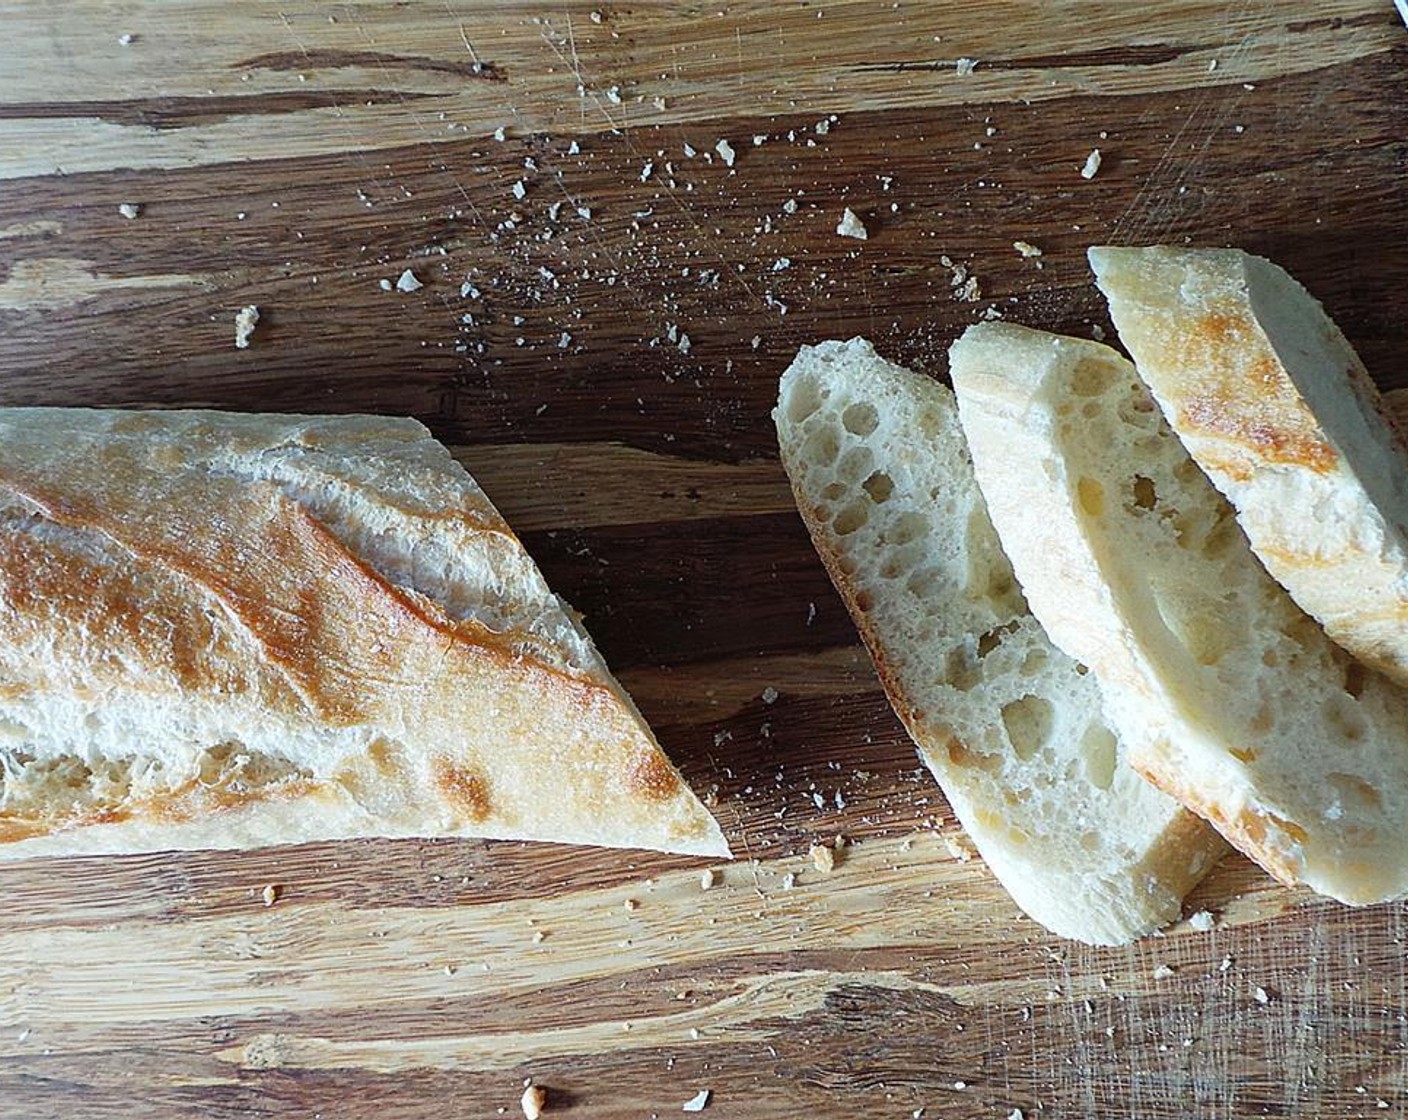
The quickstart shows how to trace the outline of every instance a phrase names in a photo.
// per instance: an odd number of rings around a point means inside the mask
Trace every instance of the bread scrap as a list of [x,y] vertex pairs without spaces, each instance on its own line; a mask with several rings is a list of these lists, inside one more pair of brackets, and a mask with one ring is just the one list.
[[1408,460],[1403,437],[1357,355],[1318,302],[1278,265],[1238,250],[1094,247],[1088,254],[1120,335],[1166,418],[1194,458],[1231,502],[1256,554],[1302,608],[1320,621],[1332,638],[1364,661],[1408,685]]
[[1408,895],[1408,694],[1337,647],[1261,567],[1229,506],[1189,457],[1128,361],[1103,345],[995,322],[971,327],[950,351],[962,422],[993,521],[1033,611],[1057,645],[1089,666],[1102,686],[1106,711],[1129,746],[1131,763],[1152,781],[1215,824],[1231,842],[1277,877],[1357,905]]
[[0,412],[0,857],[236,847],[367,836],[475,836],[637,847],[720,856],[729,851],[717,824],[686,786],[570,611],[553,595],[522,545],[471,478],[419,423],[402,419],[4,408]]
[[804,348],[783,376],[775,416],[783,462],[808,531],[869,650],[891,703],[986,861],[1023,910],[1061,935],[1099,944],[1124,943],[1176,919],[1183,896],[1226,850],[1215,832],[1125,766],[1120,745],[1103,718],[1094,678],[1051,644],[1023,601],[979,495],[950,390],[933,380],[890,363],[860,338]]

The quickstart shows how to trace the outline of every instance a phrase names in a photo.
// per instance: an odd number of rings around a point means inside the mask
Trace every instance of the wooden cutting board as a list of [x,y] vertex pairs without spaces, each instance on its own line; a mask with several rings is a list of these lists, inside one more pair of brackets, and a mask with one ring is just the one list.
[[[1403,906],[1352,910],[1278,887],[1241,859],[1228,859],[1189,903],[1219,917],[1210,934],[1178,929],[1118,951],[1055,940],[1019,914],[978,862],[958,859],[952,815],[895,721],[791,506],[768,415],[778,376],[800,343],[864,333],[887,355],[942,376],[947,342],[983,313],[1085,336],[1109,324],[1082,259],[1092,241],[1233,243],[1276,257],[1324,300],[1385,387],[1405,385],[1400,334],[1408,285],[1408,36],[1387,0],[1317,2],[613,4],[0,3],[0,402],[414,413],[457,450],[591,629],[688,777],[711,801],[739,857],[702,891],[698,862],[662,856],[475,842],[350,843],[259,852],[37,862],[0,869],[0,1116],[442,1118],[516,1115],[525,1077],[547,1088],[550,1116],[671,1116],[704,1089],[714,1117],[1392,1117],[1408,1110]],[[807,848],[843,834],[850,844],[829,876],[812,868]],[[248,304],[262,315],[248,350],[234,348],[234,316]],[[864,242],[835,235],[845,207],[869,230]],[[1092,180],[1079,173],[1094,148],[1104,159]]]

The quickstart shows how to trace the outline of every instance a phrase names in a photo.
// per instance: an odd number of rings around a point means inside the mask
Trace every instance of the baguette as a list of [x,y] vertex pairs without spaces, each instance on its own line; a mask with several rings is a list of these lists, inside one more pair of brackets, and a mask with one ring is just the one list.
[[311,417],[5,408],[0,411],[0,858],[252,846],[368,836],[475,836],[653,848],[719,857],[729,850],[717,825],[670,764],[577,621],[551,592],[519,541],[465,470],[415,421],[368,417]]
[[1194,458],[1232,504],[1256,554],[1302,608],[1321,622],[1329,635],[1360,659],[1408,685],[1408,464],[1402,436],[1354,350],[1315,299],[1277,265],[1238,250],[1094,247],[1088,255],[1120,335],[1166,418]]
[[1102,686],[1106,711],[1129,745],[1131,762],[1141,773],[1217,826],[1230,841],[1278,878],[1357,905],[1401,897],[1408,891],[1408,695],[1382,675],[1366,669],[1328,639],[1259,564],[1227,503],[1192,462],[1128,362],[1105,346],[1006,324],[971,327],[950,351],[960,413],[994,523],[1034,612],[1058,646],[1090,666]]
[[1098,944],[1121,944],[1176,919],[1184,895],[1225,849],[1212,830],[1124,766],[1119,745],[1100,714],[1097,686],[1079,665],[1053,647],[1022,601],[974,480],[950,390],[932,380],[885,361],[862,339],[804,347],[782,378],[775,421],[781,452],[804,521],[872,656],[891,703],[988,864],[1024,912],[1060,935]]

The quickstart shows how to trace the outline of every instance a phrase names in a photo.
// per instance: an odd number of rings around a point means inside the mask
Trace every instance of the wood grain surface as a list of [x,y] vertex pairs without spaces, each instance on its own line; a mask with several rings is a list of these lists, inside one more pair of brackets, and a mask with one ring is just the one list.
[[[1356,1117],[1408,1113],[1408,1028],[1403,905],[1352,910],[1277,886],[1240,858],[1227,859],[1189,902],[1218,916],[1210,934],[1180,928],[1122,950],[1098,950],[1053,939],[1019,914],[978,862],[960,860],[952,815],[891,714],[791,504],[768,416],[778,376],[800,343],[865,333],[886,355],[942,376],[947,342],[984,313],[1084,336],[1109,325],[1082,258],[1090,242],[1236,244],[1277,258],[1325,301],[1385,388],[1407,386],[1400,335],[1408,282],[1408,35],[1387,0],[1016,3],[246,4],[0,2],[0,402],[414,413],[457,450],[588,625],[691,782],[708,795],[739,857],[702,890],[699,864],[678,858],[504,843],[371,841],[252,852],[37,862],[0,867],[0,1116],[18,1118],[423,1118],[517,1116],[525,1077],[548,1089],[548,1116],[671,1116],[704,1088],[717,1117]],[[843,835],[849,843],[829,876],[812,868],[808,845]],[[252,303],[262,316],[247,350],[234,348],[234,314]],[[834,233],[847,206],[869,229],[863,243]],[[1104,158],[1093,180],[1079,173],[1093,148]],[[406,269],[424,286],[394,290]]]

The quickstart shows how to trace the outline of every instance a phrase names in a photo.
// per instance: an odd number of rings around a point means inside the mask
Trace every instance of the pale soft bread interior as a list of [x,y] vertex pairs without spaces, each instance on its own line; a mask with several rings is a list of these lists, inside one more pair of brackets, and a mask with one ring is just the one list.
[[1236,845],[1278,877],[1356,905],[1402,896],[1408,889],[1408,836],[1400,826],[1408,811],[1408,696],[1388,679],[1361,666],[1327,638],[1259,564],[1227,503],[1206,479],[1168,427],[1130,363],[1105,346],[1005,324],[971,327],[951,350],[951,365],[963,424],[994,522],[1033,611],[1056,644],[1091,667],[1103,687],[1106,710],[1129,744],[1133,766],[1211,821]]
[[1231,502],[1255,552],[1301,607],[1320,621],[1331,637],[1364,661],[1408,684],[1408,461],[1401,434],[1355,352],[1318,302],[1294,279],[1273,263],[1239,250],[1094,247],[1088,255],[1121,338],[1166,417],[1194,458]]
[[485,836],[728,854],[718,826],[684,783],[570,611],[554,596],[519,541],[468,474],[418,422],[375,417],[246,416],[222,413],[0,409],[0,857],[247,846],[363,836]]
[[885,361],[862,338],[804,348],[782,378],[775,418],[784,463],[810,534],[865,640],[892,703],[986,861],[1016,901],[1032,918],[1065,936],[1102,944],[1122,943],[1177,918],[1182,897],[1225,849],[1212,830],[1131,771],[1101,712],[1094,678],[1052,645],[1023,602],[978,492],[950,390],[935,381]]

